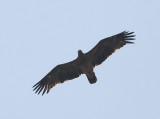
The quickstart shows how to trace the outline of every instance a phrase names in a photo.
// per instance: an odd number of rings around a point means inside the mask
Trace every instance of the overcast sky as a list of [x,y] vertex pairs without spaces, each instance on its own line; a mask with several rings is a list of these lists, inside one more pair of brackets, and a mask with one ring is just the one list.
[[[45,119],[49,118],[60,119],[160,119],[160,33],[160,4],[159,0],[110,0],[109,2],[106,0],[46,0],[0,0],[0,70],[0,93],[0,119]],[[102,65],[98,66],[94,69],[98,80],[96,84],[90,85],[85,75],[81,75],[79,78],[57,85],[51,90],[49,94],[43,96],[35,94],[32,90],[32,86],[40,80],[53,68],[58,64],[65,63],[74,59],[77,57],[77,52],[80,48],[84,52],[88,51],[92,48],[102,39],[124,31],[135,31],[136,39],[134,45],[127,45],[117,51],[105,61]]]

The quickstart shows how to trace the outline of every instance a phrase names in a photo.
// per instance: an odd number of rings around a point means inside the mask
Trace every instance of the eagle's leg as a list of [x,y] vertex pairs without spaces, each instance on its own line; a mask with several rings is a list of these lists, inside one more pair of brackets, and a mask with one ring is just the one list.
[[97,79],[97,77],[96,77],[94,72],[88,72],[86,75],[88,79],[88,80],[91,84],[96,83]]

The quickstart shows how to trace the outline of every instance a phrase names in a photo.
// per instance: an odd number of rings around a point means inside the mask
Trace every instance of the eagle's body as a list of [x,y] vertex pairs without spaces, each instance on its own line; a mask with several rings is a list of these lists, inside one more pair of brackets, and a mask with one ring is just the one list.
[[97,79],[93,70],[94,67],[93,66],[91,63],[89,58],[87,58],[86,54],[84,54],[80,49],[78,52],[78,59],[80,68],[84,75],[85,74],[86,75],[88,79],[91,84],[96,83]]
[[99,65],[107,58],[117,49],[121,48],[122,47],[127,43],[134,43],[129,41],[132,40],[134,40],[134,35],[130,35],[134,33],[132,32],[123,32],[116,35],[103,39],[92,49],[89,52],[85,53],[83,53],[80,49],[78,52],[78,57],[74,60],[70,62],[63,64],[58,65],[53,69],[41,80],[36,84],[33,86],[36,91],[36,94],[38,91],[38,94],[43,90],[42,96],[47,90],[47,94],[50,90],[50,89],[58,83],[63,83],[64,81],[73,79],[78,77],[82,74],[85,74],[91,84],[96,83],[97,79],[93,70],[96,65]]

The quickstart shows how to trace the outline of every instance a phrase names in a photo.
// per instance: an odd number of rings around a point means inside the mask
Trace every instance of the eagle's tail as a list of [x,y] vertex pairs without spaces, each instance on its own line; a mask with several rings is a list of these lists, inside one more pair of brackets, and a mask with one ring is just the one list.
[[88,76],[86,75],[88,79],[88,80],[90,83],[91,84],[96,83],[97,80],[97,76],[96,78],[94,71],[91,76]]

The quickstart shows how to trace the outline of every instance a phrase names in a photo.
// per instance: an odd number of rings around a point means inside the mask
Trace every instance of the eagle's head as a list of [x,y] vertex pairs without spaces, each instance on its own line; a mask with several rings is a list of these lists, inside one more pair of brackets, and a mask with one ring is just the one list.
[[84,63],[85,61],[84,53],[80,50],[78,50],[78,60],[80,64]]
[[84,53],[80,50],[78,50],[78,56],[82,56]]

